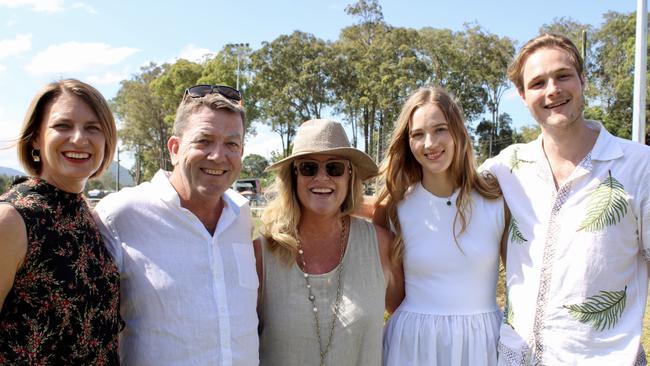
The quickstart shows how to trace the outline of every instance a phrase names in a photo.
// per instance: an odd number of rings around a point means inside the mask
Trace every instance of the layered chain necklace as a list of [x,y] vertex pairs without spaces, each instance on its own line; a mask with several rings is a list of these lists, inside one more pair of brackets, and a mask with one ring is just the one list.
[[345,237],[346,225],[345,218],[342,218],[341,223],[340,246],[340,253],[337,274],[337,285],[332,317],[327,343],[323,345],[321,334],[321,328],[318,316],[318,308],[316,304],[316,298],[313,292],[310,276],[307,272],[307,265],[305,260],[303,246],[298,234],[298,257],[303,273],[307,290],[308,298],[312,306],[312,311],[314,318],[314,329],[319,343],[320,365],[325,366],[325,360],[329,351],[333,337],[336,320],[340,311],[342,300],[342,285],[343,259],[345,251]]

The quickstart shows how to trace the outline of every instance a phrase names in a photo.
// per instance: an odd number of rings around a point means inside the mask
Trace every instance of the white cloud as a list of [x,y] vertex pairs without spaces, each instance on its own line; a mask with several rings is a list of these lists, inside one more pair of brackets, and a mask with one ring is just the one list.
[[193,44],[190,44],[183,48],[183,49],[178,57],[180,59],[185,59],[190,61],[197,62],[202,61],[206,55],[212,55],[217,53],[206,48],[200,48]]
[[28,51],[31,47],[31,34],[18,34],[15,39],[6,39],[0,40],[0,59],[19,54],[23,52]]
[[86,78],[86,81],[91,84],[96,84],[100,85],[113,84],[129,78],[129,73],[122,73],[108,72],[102,75],[93,75]]
[[4,72],[6,69],[6,67],[4,65],[0,64],[0,73]]
[[18,23],[17,18],[18,17],[14,14],[13,14],[6,23],[6,25],[9,29],[10,28],[14,26]]
[[25,68],[30,74],[63,73],[69,73],[85,71],[98,66],[114,65],[122,61],[131,55],[138,51],[138,49],[125,47],[113,47],[107,44],[101,43],[81,43],[72,41],[61,44],[49,46],[46,50],[37,54]]
[[94,14],[98,14],[97,10],[91,6],[87,4],[81,2],[77,2],[71,5],[72,10],[73,9],[80,9],[84,10],[89,13]]
[[33,11],[38,12],[44,12],[51,13],[58,12],[63,10],[64,0],[0,0],[0,6],[3,6],[11,8],[16,8],[25,6],[30,7]]

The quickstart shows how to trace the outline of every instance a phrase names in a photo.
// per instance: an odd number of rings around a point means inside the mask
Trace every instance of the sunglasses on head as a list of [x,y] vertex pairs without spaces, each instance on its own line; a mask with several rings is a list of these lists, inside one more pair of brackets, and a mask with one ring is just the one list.
[[346,166],[346,160],[337,160],[331,161],[321,162],[310,160],[300,160],[295,163],[296,170],[301,176],[308,177],[312,177],[317,175],[320,168],[324,163],[326,174],[331,177],[339,177],[345,174]]
[[231,87],[223,85],[215,85],[202,84],[198,85],[192,86],[185,90],[184,97],[189,96],[193,98],[198,98],[203,97],[209,94],[219,94],[228,99],[238,102],[242,101],[242,96],[240,91]]

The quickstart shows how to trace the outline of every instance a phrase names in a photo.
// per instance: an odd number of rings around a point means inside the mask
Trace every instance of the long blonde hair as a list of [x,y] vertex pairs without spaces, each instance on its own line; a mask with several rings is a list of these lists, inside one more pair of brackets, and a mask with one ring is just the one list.
[[[400,261],[403,255],[404,247],[399,220],[397,214],[397,206],[403,199],[408,188],[421,181],[423,177],[422,168],[411,152],[409,141],[409,125],[416,110],[421,107],[428,104],[434,104],[442,111],[448,124],[450,133],[455,145],[452,161],[449,168],[454,187],[460,189],[456,201],[457,211],[453,225],[455,238],[466,230],[467,223],[471,215],[470,196],[472,190],[489,199],[495,199],[501,196],[501,191],[495,178],[488,174],[478,174],[477,165],[474,155],[472,143],[464,123],[462,109],[444,89],[436,87],[427,87],[416,90],[406,101],[400,113],[384,160],[381,165],[380,174],[380,180],[383,184],[377,200],[377,206],[386,200],[386,213],[395,230],[395,241],[391,258],[396,261]],[[456,220],[460,220],[460,230],[456,232]]]
[[[260,229],[261,235],[266,239],[270,252],[280,257],[285,264],[290,264],[296,257],[298,249],[297,239],[298,235],[298,227],[301,217],[301,206],[296,191],[297,177],[293,162],[286,164],[277,171],[277,175],[274,182],[266,193],[270,200],[261,217],[262,225]],[[351,173],[346,197],[341,206],[341,215],[345,216],[356,210],[361,201],[362,193],[362,182],[351,160]]]

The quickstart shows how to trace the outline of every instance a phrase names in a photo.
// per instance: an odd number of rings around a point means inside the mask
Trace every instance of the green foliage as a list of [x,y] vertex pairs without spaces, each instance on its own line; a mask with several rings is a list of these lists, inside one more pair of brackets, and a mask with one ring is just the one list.
[[[402,104],[415,89],[425,85],[442,86],[452,93],[463,108],[470,133],[474,128],[479,162],[495,154],[509,144],[533,141],[539,134],[539,126],[526,126],[515,132],[510,117],[500,111],[501,100],[507,87],[506,68],[514,53],[514,40],[490,33],[477,24],[468,24],[460,31],[427,27],[418,30],[390,25],[385,20],[378,0],[358,0],[344,8],[353,24],[343,28],[337,40],[328,42],[301,31],[279,36],[255,50],[243,45],[226,45],[215,55],[207,55],[200,63],[181,60],[160,66],[152,63],[131,78],[123,81],[111,106],[119,119],[121,144],[136,157],[133,175],[137,183],[150,178],[159,169],[171,169],[166,144],[170,135],[176,108],[187,86],[200,83],[236,86],[238,73],[248,119],[246,133],[254,133],[254,123],[264,123],[281,136],[283,144],[279,159],[289,153],[297,127],[306,120],[332,113],[351,127],[351,141],[354,146],[364,145],[365,151],[377,160],[381,160]],[[565,34],[581,48],[583,31],[587,32],[587,50],[586,71],[587,80],[585,117],[600,120],[613,135],[627,138],[631,135],[633,67],[635,15],[610,12],[604,15],[604,23],[598,27],[580,23],[570,18],[557,18],[541,27],[539,31]],[[650,133],[650,119],[646,120],[646,128]],[[650,118],[650,107],[645,116]]]
[[599,294],[587,298],[585,302],[581,304],[565,305],[563,307],[569,310],[569,314],[575,319],[585,324],[589,324],[596,330],[601,331],[613,327],[618,321],[625,308],[626,302],[626,286],[624,290],[620,291],[600,291]]
[[203,66],[202,73],[196,84],[212,84],[227,85],[233,87],[237,87],[237,74],[239,71],[239,89],[243,96],[243,101],[246,111],[247,124],[245,134],[253,134],[255,130],[251,122],[259,118],[259,112],[257,108],[257,95],[251,81],[252,75],[250,56],[252,52],[250,46],[240,45],[228,44],[212,58],[207,60]]
[[520,128],[518,132],[516,132],[514,138],[516,143],[527,143],[535,140],[540,135],[541,131],[539,125],[531,125],[527,126],[524,126]]
[[[84,190],[86,193],[91,190],[95,189],[112,191],[116,190],[116,179],[114,175],[110,172],[106,170],[102,176],[93,178],[88,181],[86,185]],[[124,187],[120,183],[120,188]]]
[[10,188],[11,184],[12,181],[10,177],[4,175],[0,175],[0,194],[1,194],[5,192]]
[[131,79],[122,81],[121,86],[111,104],[113,110],[120,122],[119,136],[126,149],[134,153],[136,161],[133,174],[136,184],[149,179],[161,168],[170,169],[171,165],[167,152],[167,141],[171,131],[171,123],[169,119],[165,119],[166,113],[163,106],[163,99],[154,93],[151,84],[163,73],[163,69],[152,62],[151,64],[142,68],[140,74],[134,75]]
[[265,178],[268,173],[263,172],[269,165],[268,160],[260,155],[256,154],[251,154],[243,158],[242,164],[242,170],[240,174],[241,178]]
[[488,158],[496,155],[508,146],[515,142],[515,134],[512,128],[512,118],[506,113],[504,113],[499,116],[497,128],[491,120],[483,119],[478,125],[475,132],[478,138],[478,154],[477,159],[480,163]]
[[201,77],[204,68],[199,64],[183,59],[178,59],[175,63],[163,65],[163,72],[159,75],[151,82],[150,87],[153,93],[160,99],[166,120],[173,125],[176,110],[182,98],[187,87],[197,84],[197,80]]
[[251,55],[251,62],[254,72],[253,83],[255,87],[256,103],[255,107],[259,110],[259,118],[281,136],[284,156],[288,155],[292,140],[298,126],[303,122],[310,119],[320,118],[323,109],[332,103],[330,61],[333,57],[330,44],[308,33],[296,31],[289,35],[281,35],[271,42],[264,42],[261,48]]
[[512,242],[519,244],[523,244],[528,241],[523,235],[519,229],[517,220],[513,217],[511,217],[511,219],[508,230],[510,234],[510,238]]
[[481,69],[470,65],[478,63],[477,53],[472,48],[465,32],[456,32],[446,29],[438,29],[426,27],[419,30],[420,40],[418,47],[427,66],[428,76],[426,80],[426,84],[441,86],[445,88],[454,95],[462,107],[467,121],[474,121],[482,115],[486,108],[487,96],[479,81]]
[[[636,17],[634,13],[624,14],[613,12],[609,12],[604,15],[605,21],[596,34],[596,52],[594,64],[594,78],[593,83],[597,93],[598,107],[603,110],[601,119],[605,127],[612,133],[620,137],[630,138],[632,129],[634,69],[635,39],[635,27]],[[646,111],[646,131],[647,139],[650,139],[650,114]],[[650,94],[646,88],[646,99],[650,98]]]
[[627,195],[622,184],[611,176],[611,170],[607,179],[601,183],[590,195],[586,208],[586,216],[580,225],[577,231],[584,230],[591,232],[601,230],[608,226],[616,225],[626,214],[628,207]]

